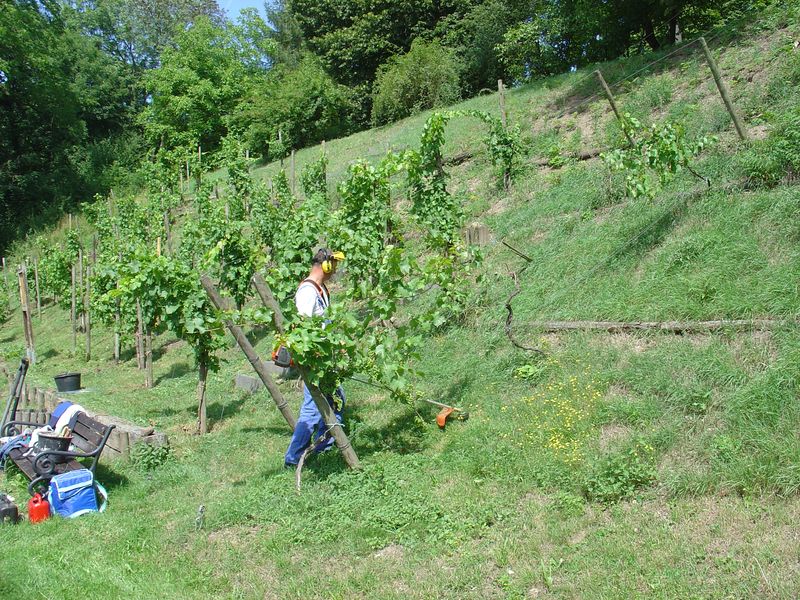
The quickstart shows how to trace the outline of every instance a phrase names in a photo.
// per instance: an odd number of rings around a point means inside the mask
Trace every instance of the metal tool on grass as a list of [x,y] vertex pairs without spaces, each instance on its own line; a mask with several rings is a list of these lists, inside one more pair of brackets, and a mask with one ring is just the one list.
[[451,406],[435,401],[422,398],[423,401],[433,405],[441,407],[441,409],[436,418],[437,425],[441,428],[445,427],[447,419],[452,415],[457,420],[464,421],[469,418],[469,413],[459,408]]
[[[437,425],[441,428],[445,427],[447,419],[453,414],[456,420],[464,421],[469,418],[469,413],[463,409],[432,400],[421,398],[422,401],[442,408],[436,417]],[[388,387],[357,377],[351,377],[352,380],[380,389],[391,392]]]

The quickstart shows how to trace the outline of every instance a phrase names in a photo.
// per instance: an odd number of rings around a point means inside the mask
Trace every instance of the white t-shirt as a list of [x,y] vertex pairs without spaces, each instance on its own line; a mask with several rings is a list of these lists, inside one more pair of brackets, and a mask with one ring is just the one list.
[[324,287],[321,287],[323,293],[320,293],[315,285],[308,281],[304,281],[297,290],[295,297],[295,303],[299,314],[303,316],[322,316],[331,302]]

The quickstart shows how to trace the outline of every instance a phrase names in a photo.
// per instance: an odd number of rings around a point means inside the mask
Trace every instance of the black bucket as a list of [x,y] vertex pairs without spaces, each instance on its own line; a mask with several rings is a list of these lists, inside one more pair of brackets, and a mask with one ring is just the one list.
[[81,386],[81,373],[62,373],[54,377],[55,382],[58,392],[71,392],[80,390]]

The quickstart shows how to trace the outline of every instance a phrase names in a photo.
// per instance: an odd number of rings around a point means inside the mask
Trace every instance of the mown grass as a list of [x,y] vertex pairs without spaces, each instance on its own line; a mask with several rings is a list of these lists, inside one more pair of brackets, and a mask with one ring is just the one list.
[[[520,272],[525,262],[493,242],[465,319],[428,340],[422,356],[420,384],[430,397],[467,408],[472,417],[437,430],[431,406],[390,406],[374,388],[348,383],[347,426],[365,469],[348,473],[335,451],[312,459],[297,496],[292,473],[281,468],[289,431],[264,393],[249,397],[233,390],[232,378],[250,367],[234,347],[225,352],[221,370],[208,379],[210,435],[192,436],[195,380],[189,349],[165,337],[157,339],[156,388],[146,391],[129,349],[121,365],[111,363],[111,336],[97,327],[92,362],[71,356],[67,314],[49,305],[35,324],[40,361],[29,374],[32,382],[47,385],[58,371],[81,369],[87,391],[76,398],[91,408],[157,426],[172,439],[172,458],[151,472],[129,462],[106,464],[98,474],[112,496],[105,515],[2,529],[0,595],[59,597],[79,589],[100,597],[387,598],[661,597],[665,598],[796,597],[800,586],[796,565],[800,442],[797,437],[800,378],[800,331],[792,325],[769,332],[725,332],[709,335],[575,333],[543,336],[525,325],[536,319],[662,320],[766,317],[795,320],[800,313],[799,193],[795,187],[747,190],[736,163],[741,151],[700,58],[682,53],[614,89],[622,106],[646,118],[684,118],[691,132],[719,134],[721,142],[698,166],[714,183],[709,192],[690,176],[679,176],[653,203],[623,199],[598,161],[568,162],[560,169],[526,167],[508,197],[500,192],[474,122],[455,120],[448,128],[448,155],[468,151],[472,158],[452,169],[451,189],[463,195],[467,212],[534,259],[519,278],[523,291],[514,301],[516,337],[547,350],[546,359],[514,350],[503,333],[504,302],[513,289],[510,271]],[[614,143],[621,135],[601,102],[587,102],[582,113],[555,116],[597,91],[579,72],[509,92],[511,117],[531,127],[531,159]],[[720,63],[751,123],[770,111],[786,111],[798,97],[798,87],[785,86],[785,39],[798,36],[797,20],[775,11],[736,38],[720,38]],[[331,182],[340,178],[351,160],[416,143],[423,116],[328,144]],[[0,344],[6,369],[13,369],[22,345],[17,311],[0,328]],[[644,58],[602,66],[611,82],[642,68]],[[24,500],[24,481],[13,473],[0,477],[0,486]],[[494,109],[497,97],[485,96],[465,103],[470,108]],[[320,150],[298,152],[298,168]],[[285,390],[296,406],[301,394],[288,383]],[[197,528],[199,505],[205,505],[205,521]],[[255,174],[265,178],[277,168],[273,164]],[[254,330],[260,352],[268,351]]]

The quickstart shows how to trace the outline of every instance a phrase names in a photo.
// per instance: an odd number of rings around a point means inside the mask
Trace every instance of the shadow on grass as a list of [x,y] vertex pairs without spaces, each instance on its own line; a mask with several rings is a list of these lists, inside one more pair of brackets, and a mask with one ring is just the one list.
[[[617,266],[621,260],[640,260],[647,252],[660,245],[669,234],[678,225],[685,215],[685,210],[695,194],[688,194],[651,220],[644,223],[632,224],[624,234],[629,238],[621,245],[602,263],[599,270],[605,270],[613,266]],[[698,195],[702,195],[706,190],[701,190]]]
[[161,375],[156,379],[155,384],[158,385],[164,380],[180,378],[194,371],[194,369],[188,362],[180,362],[172,365],[167,373]]
[[[241,412],[243,406],[247,400],[247,396],[241,396],[237,398],[226,403],[216,402],[207,406],[208,424],[209,430],[212,431],[216,425],[222,422],[227,418],[231,418]],[[195,415],[196,410],[194,406],[188,411]]]
[[113,470],[101,462],[96,466],[96,479],[108,490],[113,490],[125,487],[129,484],[129,479],[125,476]]

